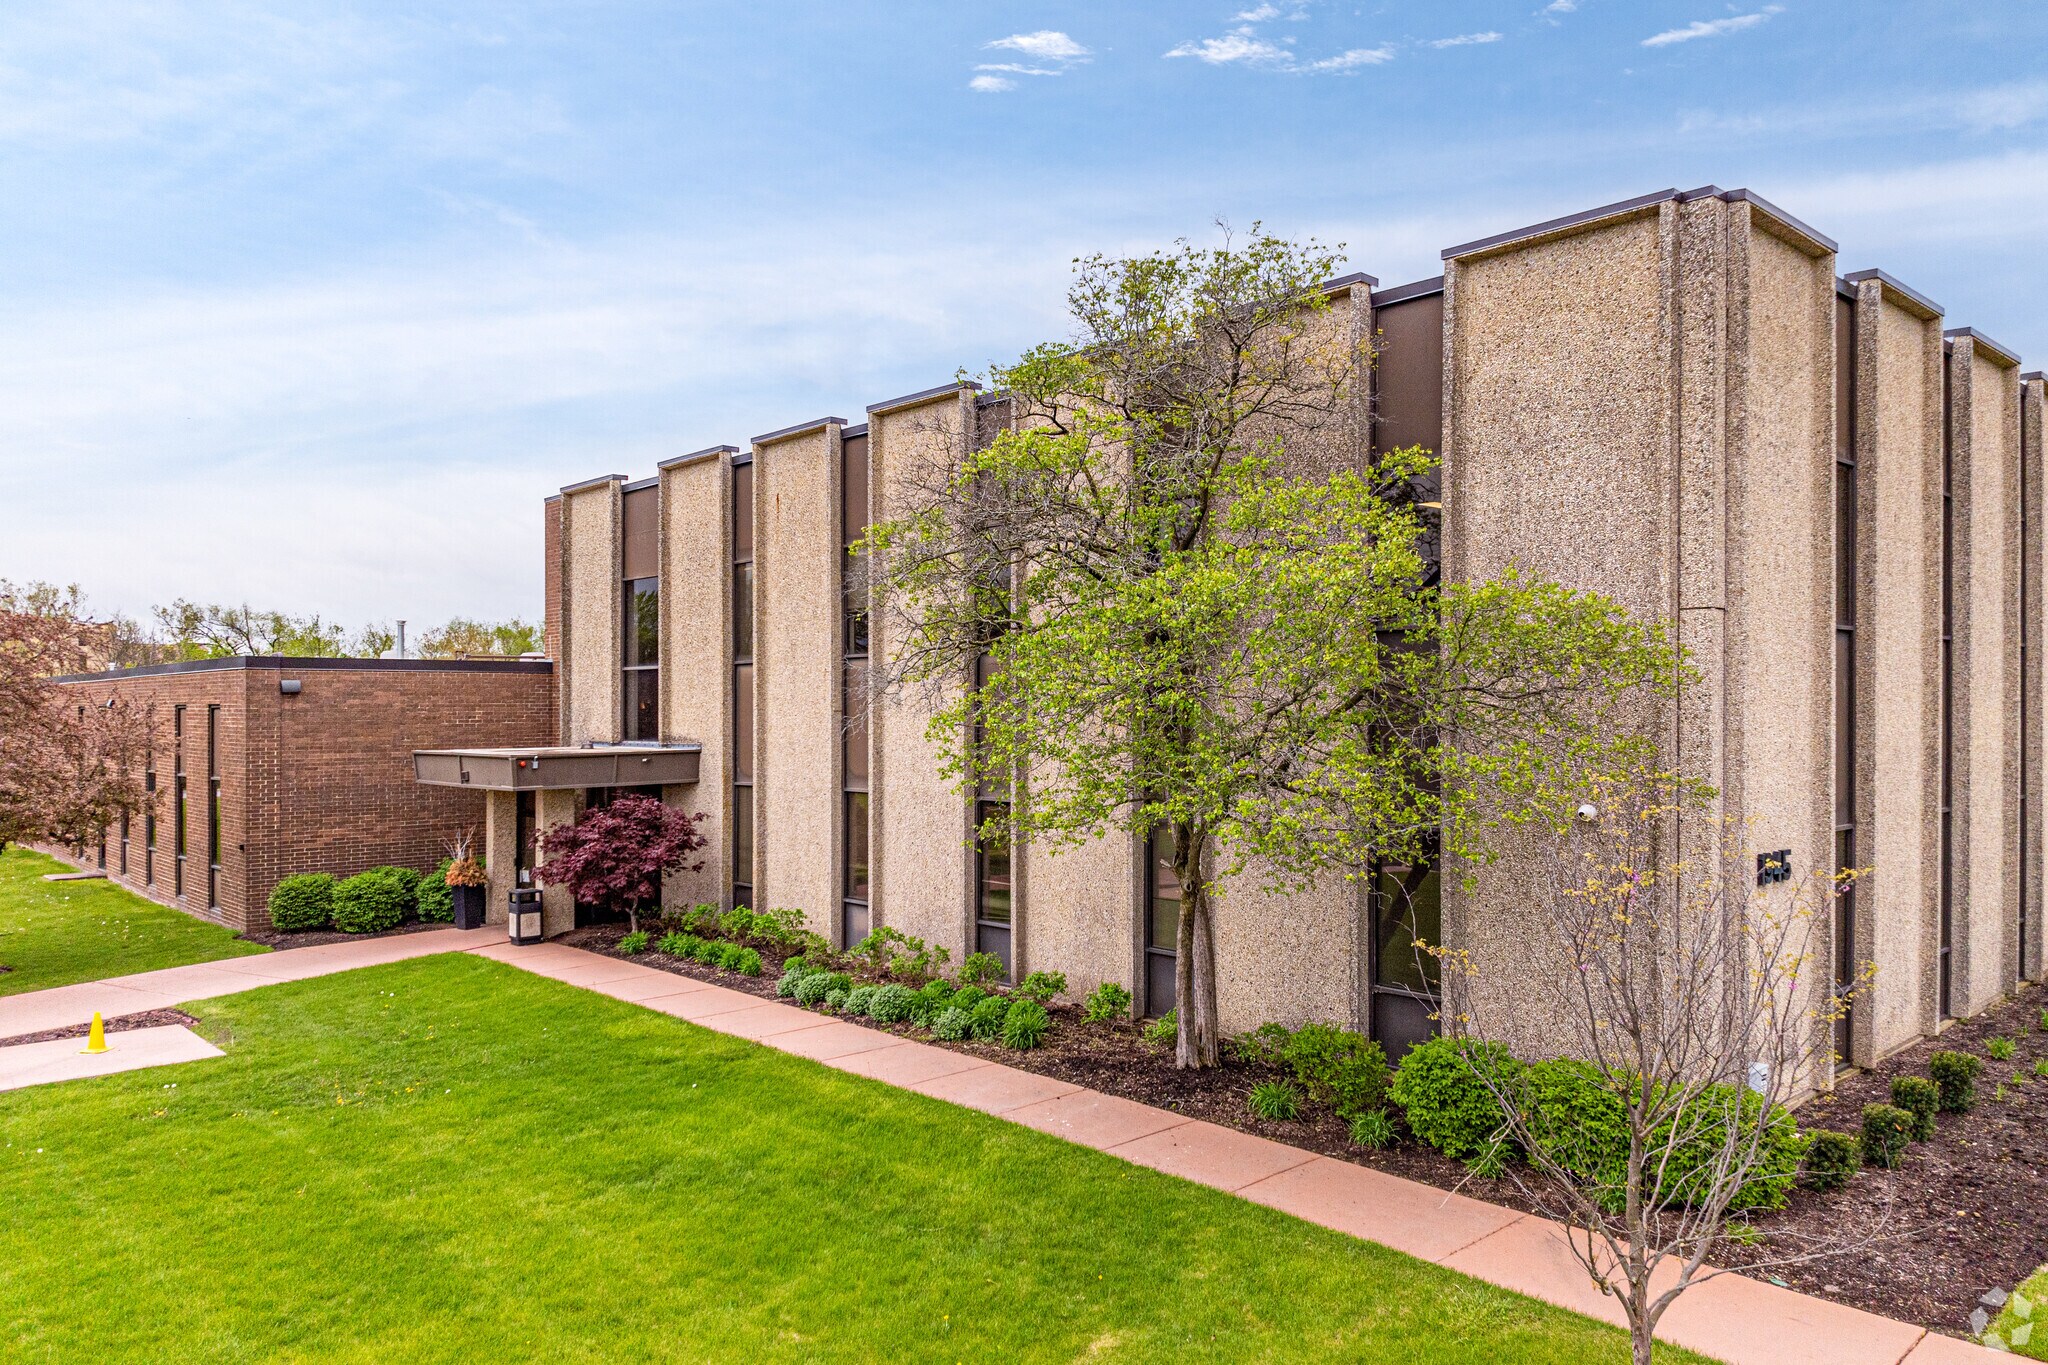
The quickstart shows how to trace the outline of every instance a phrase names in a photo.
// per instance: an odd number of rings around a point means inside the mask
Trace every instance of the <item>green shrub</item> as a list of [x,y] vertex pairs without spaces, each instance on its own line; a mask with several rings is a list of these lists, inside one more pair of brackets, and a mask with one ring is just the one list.
[[[727,970],[740,970],[746,954],[755,951],[739,944],[727,941],[716,944],[716,965]],[[758,956],[756,952],[755,959],[758,973]]]
[[1390,1147],[1395,1140],[1396,1134],[1392,1120],[1383,1108],[1363,1112],[1353,1117],[1349,1129],[1350,1140],[1354,1145],[1375,1150]]
[[950,1000],[950,1006],[971,1012],[978,1004],[989,997],[989,993],[978,986],[971,985],[960,988]]
[[1627,1106],[1613,1084],[1597,1068],[1577,1060],[1559,1059],[1531,1064],[1523,1074],[1520,1105],[1533,1146],[1550,1162],[1579,1179],[1619,1196],[1626,1181],[1629,1135]]
[[916,994],[907,987],[892,983],[877,987],[868,1007],[868,1015],[878,1023],[887,1024],[899,1023],[909,1019],[916,1005]]
[[1982,1068],[1982,1061],[1974,1055],[1955,1051],[1937,1051],[1929,1057],[1929,1071],[1939,1091],[1939,1107],[1941,1112],[1954,1113],[1967,1112],[1975,1104],[1975,1082]]
[[1311,1100],[1330,1106],[1342,1118],[1385,1105],[1389,1071],[1381,1045],[1356,1033],[1325,1023],[1311,1023],[1292,1033],[1278,1049],[1280,1059]]
[[697,941],[694,936],[680,931],[670,930],[662,935],[655,943],[655,950],[662,954],[673,957],[689,957],[691,945]]
[[2043,1009],[2038,1020],[2038,1027],[2041,1032],[2048,1033],[2048,1009]]
[[1228,1040],[1227,1045],[1235,1059],[1247,1065],[1280,1064],[1281,1050],[1292,1036],[1286,1026],[1268,1022]]
[[336,880],[330,873],[308,873],[283,878],[271,891],[268,905],[273,927],[282,932],[302,932],[327,928],[331,922]]
[[1045,1006],[1066,992],[1067,982],[1065,973],[1053,971],[1035,971],[1030,973],[1018,984],[1013,993],[1017,997]]
[[1893,1169],[1898,1166],[1911,1136],[1914,1124],[1913,1114],[1897,1106],[1886,1104],[1873,1104],[1864,1106],[1861,1140],[1861,1156],[1865,1164],[1885,1169]]
[[808,938],[818,937],[809,932],[805,915],[800,909],[774,908],[755,912],[752,924],[752,935],[781,946],[796,946],[804,943]]
[[1029,1050],[1039,1045],[1051,1028],[1050,1015],[1042,1004],[1031,1000],[1016,1000],[1009,1004],[1003,1021],[1001,1037],[1005,1046],[1017,1050]]
[[1247,1108],[1254,1117],[1270,1121],[1289,1121],[1299,1116],[1302,1094],[1292,1082],[1284,1080],[1268,1080],[1254,1085],[1247,1098]]
[[935,1037],[948,1041],[958,1041],[969,1037],[973,1018],[968,1011],[957,1006],[946,1007],[932,1022],[931,1028]]
[[1985,1052],[1990,1058],[2002,1062],[2010,1061],[2015,1057],[2017,1050],[2016,1044],[2011,1038],[1995,1037],[1985,1043]]
[[977,952],[969,955],[963,962],[958,975],[962,983],[972,985],[1000,980],[1005,973],[1000,958],[993,953]]
[[756,918],[752,911],[746,907],[737,906],[718,917],[718,929],[727,937],[733,939],[743,939],[754,935]]
[[1497,1138],[1489,1141],[1463,1163],[1473,1177],[1490,1181],[1497,1181],[1506,1177],[1508,1164],[1514,1153],[1509,1143],[1504,1140]]
[[1170,1046],[1176,1044],[1178,1027],[1177,1008],[1169,1010],[1164,1014],[1146,1024],[1143,1029],[1143,1036],[1146,1041],[1153,1044]]
[[2035,1062],[2033,1068],[2033,1074],[2038,1078],[2048,1079],[2048,1059],[2040,1059]]
[[400,926],[414,903],[414,884],[383,869],[373,869],[342,880],[334,887],[332,921],[334,928],[350,933],[380,932]]
[[1803,1164],[1803,1180],[1808,1187],[1817,1191],[1826,1192],[1842,1188],[1857,1173],[1861,1165],[1861,1146],[1859,1140],[1851,1134],[1818,1129],[1808,1134],[1808,1145]]
[[877,987],[870,985],[856,985],[849,990],[847,999],[843,1007],[845,1013],[857,1017],[864,1017],[868,1014],[871,1001]]
[[823,970],[799,957],[792,957],[785,962],[783,971],[776,984],[775,990],[778,997],[787,998],[794,996],[796,986],[807,976],[819,973]]
[[454,917],[454,890],[445,882],[445,859],[443,867],[423,877],[418,884],[416,891],[417,917],[424,922],[451,923]]
[[1929,1079],[1916,1076],[1901,1076],[1893,1079],[1890,1090],[1893,1104],[1913,1114],[1914,1120],[1911,1136],[1914,1141],[1926,1141],[1934,1137],[1939,1099],[1938,1087]]
[[1419,1140],[1454,1158],[1479,1153],[1503,1126],[1502,1110],[1479,1073],[1486,1073],[1504,1093],[1517,1083],[1523,1067],[1500,1045],[1459,1038],[1436,1037],[1419,1044],[1406,1055],[1396,1073],[1390,1095],[1404,1110],[1408,1128]]
[[706,903],[698,903],[682,915],[681,922],[683,928],[699,937],[705,937],[718,932],[720,915],[717,907]]
[[1102,982],[1086,999],[1083,1011],[1083,1019],[1088,1022],[1108,1022],[1128,1017],[1133,998],[1131,992],[1116,982]]
[[1012,1008],[1012,1003],[1006,996],[992,995],[979,1002],[970,1013],[970,1037],[977,1040],[988,1040],[1000,1036],[1004,1030],[1008,1014]]
[[646,930],[639,930],[623,936],[617,945],[620,952],[629,955],[637,955],[647,951],[650,941],[650,935]]
[[691,955],[693,959],[703,965],[714,967],[723,967],[726,949],[729,945],[722,941],[713,939],[699,939]]
[[814,971],[806,974],[799,979],[793,992],[794,997],[800,1004],[815,1005],[823,1001],[835,990],[850,992],[852,985],[851,978],[845,974],[822,971]]
[[842,1011],[850,994],[850,988],[839,987],[827,992],[821,1003],[826,1010],[835,1012]]
[[761,976],[764,971],[764,963],[758,951],[752,947],[742,947],[735,953],[728,955],[726,966],[731,970],[743,975],[752,976]]
[[930,947],[920,938],[906,934],[892,926],[883,925],[873,930],[850,951],[867,958],[877,974],[921,983],[939,970],[951,955],[944,947]]
[[[1708,1191],[1716,1159],[1726,1146],[1731,1128],[1756,1136],[1756,1150],[1744,1182],[1727,1204],[1730,1211],[1782,1208],[1797,1177],[1807,1143],[1790,1112],[1776,1105],[1766,1115],[1762,1098],[1745,1087],[1721,1085],[1710,1087],[1694,1099],[1692,1108],[1679,1117],[1680,1132],[1691,1132],[1690,1140],[1678,1143],[1664,1164],[1665,1180],[1658,1197],[1665,1203],[1690,1203]],[[1671,1125],[1664,1126],[1651,1135],[1653,1150],[1670,1141]]]
[[388,875],[402,883],[405,889],[406,905],[405,913],[409,919],[417,913],[417,899],[418,889],[423,877],[419,871],[394,865],[380,865],[367,871]]
[[911,1018],[920,1025],[928,1025],[951,1004],[956,988],[942,980],[933,980],[917,991]]

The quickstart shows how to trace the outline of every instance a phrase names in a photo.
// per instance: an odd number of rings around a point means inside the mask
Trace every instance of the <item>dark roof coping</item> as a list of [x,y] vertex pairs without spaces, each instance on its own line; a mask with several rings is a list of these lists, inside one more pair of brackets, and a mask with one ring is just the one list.
[[2037,370],[2022,373],[2020,377],[2022,381],[2048,381],[2048,372]]
[[1334,293],[1353,290],[1360,284],[1365,285],[1368,291],[1379,284],[1378,278],[1363,272],[1351,272],[1324,282],[1319,288],[1326,293]]
[[1377,308],[1444,292],[1445,276],[1434,277],[1376,291],[1371,296],[1372,305]]
[[846,419],[836,416],[825,416],[752,437],[752,444],[758,446],[816,431],[832,425],[844,426]]
[[2019,355],[1970,326],[1944,330],[1944,339],[1950,341],[1967,338],[1978,347],[1991,353],[1994,358],[2001,360],[2010,368],[2015,368],[2022,363]]
[[981,387],[979,383],[969,380],[957,380],[945,384],[867,405],[866,411],[871,417],[958,393],[963,390],[979,391]]
[[1722,193],[1721,198],[1728,202],[1745,202],[1769,215],[1780,223],[1831,254],[1839,252],[1839,243],[1760,196],[1747,189],[1736,189]]
[[1440,254],[1440,259],[1449,260],[1613,216],[1637,212],[1680,197],[1677,189],[1668,189],[1559,217],[1444,249]]
[[657,463],[657,470],[664,470],[694,463],[723,454],[739,454],[738,447],[722,444],[677,456]]
[[625,482],[626,476],[622,474],[610,474],[589,479],[561,487],[560,493],[564,495],[584,491],[613,482]]
[[843,440],[866,436],[868,432],[868,424],[865,422],[842,428],[841,436]]
[[622,495],[655,488],[659,485],[658,475],[630,482],[624,484],[621,489]]
[[1874,280],[1924,310],[1929,316],[1937,318],[1943,316],[1945,309],[1935,301],[1879,269],[1873,268],[1850,273],[1844,278],[1850,285],[1857,285],[1868,280]]
[[351,658],[262,655],[200,659],[55,677],[49,681],[60,683],[106,682],[141,677],[220,671],[365,671],[551,673],[553,661],[545,659],[411,659]]

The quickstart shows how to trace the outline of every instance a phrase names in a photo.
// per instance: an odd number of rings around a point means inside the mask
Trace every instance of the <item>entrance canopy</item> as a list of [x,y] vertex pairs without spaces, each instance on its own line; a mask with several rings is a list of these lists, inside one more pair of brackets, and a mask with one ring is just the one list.
[[694,744],[415,751],[413,756],[417,783],[500,791],[527,791],[690,784],[698,780],[701,748]]

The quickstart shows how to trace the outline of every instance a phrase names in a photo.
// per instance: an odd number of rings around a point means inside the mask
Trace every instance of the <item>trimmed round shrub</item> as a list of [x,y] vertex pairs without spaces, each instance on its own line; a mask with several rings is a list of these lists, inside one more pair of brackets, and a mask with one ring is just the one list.
[[395,876],[388,869],[372,869],[340,881],[334,888],[332,922],[336,929],[353,934],[379,932],[401,926],[414,903],[414,883]]
[[[1774,1105],[1766,1116],[1762,1097],[1744,1087],[1717,1085],[1704,1090],[1694,1101],[1694,1108],[1680,1117],[1684,1130],[1697,1134],[1692,1141],[1679,1145],[1665,1165],[1665,1180],[1658,1197],[1666,1203],[1693,1202],[1713,1182],[1713,1166],[1727,1142],[1730,1128],[1739,1124],[1745,1144],[1757,1132],[1756,1153],[1745,1181],[1728,1203],[1731,1211],[1781,1208],[1786,1204],[1808,1146],[1789,1110]],[[1651,1133],[1653,1149],[1667,1141],[1665,1128]]]
[[969,1011],[955,1006],[950,1006],[939,1014],[932,1023],[931,1028],[935,1037],[948,1041],[958,1041],[969,1037],[972,1020]]
[[1247,1110],[1256,1118],[1269,1121],[1290,1121],[1299,1116],[1302,1102],[1301,1093],[1292,1082],[1284,1080],[1266,1080],[1254,1086],[1247,1097]]
[[1911,1136],[1913,1141],[1928,1141],[1935,1135],[1936,1115],[1939,1105],[1939,1090],[1935,1083],[1927,1078],[1915,1076],[1898,1076],[1891,1082],[1891,1095],[1893,1104],[1915,1116]]
[[905,986],[893,984],[878,986],[868,1005],[868,1015],[878,1023],[889,1024],[902,1022],[911,1018],[916,1005],[916,993]]
[[380,865],[367,871],[388,875],[404,885],[406,898],[406,914],[409,919],[417,913],[418,888],[424,877],[418,870],[393,865]]
[[1461,1038],[1435,1037],[1416,1046],[1402,1059],[1389,1094],[1403,1108],[1408,1128],[1419,1140],[1456,1159],[1481,1153],[1505,1122],[1493,1092],[1480,1076],[1485,1073],[1504,1094],[1518,1083],[1523,1066],[1500,1045]]
[[830,972],[813,972],[796,980],[793,991],[789,993],[800,1005],[813,1006],[821,1002],[834,986]]
[[1629,1142],[1627,1105],[1599,1069],[1580,1061],[1560,1059],[1531,1064],[1524,1073],[1521,1105],[1533,1144],[1544,1158],[1580,1180],[1621,1197],[1626,1178]]
[[1884,1169],[1897,1168],[1911,1137],[1915,1117],[1907,1110],[1888,1104],[1872,1104],[1864,1106],[1861,1140],[1861,1154],[1864,1164]]
[[331,921],[337,880],[329,873],[310,873],[285,877],[273,888],[267,903],[273,927],[282,932],[302,932],[327,928]]
[[865,984],[852,987],[843,1008],[847,1014],[858,1017],[864,1017],[868,1015],[871,1003],[877,987]]
[[1929,1071],[1938,1089],[1940,1111],[1950,1113],[1968,1112],[1975,1105],[1975,1082],[1982,1069],[1982,1060],[1975,1055],[1956,1051],[1937,1051],[1929,1057]]
[[1005,1014],[1001,1035],[1004,1046],[1018,1050],[1029,1050],[1039,1045],[1051,1028],[1050,1015],[1042,1004],[1031,1000],[1013,1001]]
[[850,989],[841,987],[827,992],[821,1003],[826,1010],[836,1012],[842,1010],[850,994]]
[[454,890],[445,882],[445,868],[429,874],[421,879],[416,890],[416,905],[419,919],[424,922],[452,922],[454,915]]
[[1861,1168],[1861,1148],[1859,1140],[1850,1134],[1820,1129],[1809,1134],[1808,1146],[1802,1169],[1803,1182],[1813,1190],[1825,1192],[1842,1188]]
[[793,998],[798,986],[807,976],[822,974],[801,958],[791,958],[785,963],[783,972],[776,982],[775,993],[779,998]]
[[918,990],[912,1017],[919,1024],[928,1025],[950,1005],[956,988],[942,980],[934,980]]
[[1000,1036],[1013,1003],[1004,996],[989,996],[976,1004],[970,1014],[970,1037],[977,1040],[987,1040]]
[[1330,1106],[1341,1118],[1385,1106],[1389,1072],[1381,1044],[1329,1023],[1311,1023],[1292,1033],[1277,1048],[1278,1059],[1291,1069],[1295,1080],[1312,1100]]

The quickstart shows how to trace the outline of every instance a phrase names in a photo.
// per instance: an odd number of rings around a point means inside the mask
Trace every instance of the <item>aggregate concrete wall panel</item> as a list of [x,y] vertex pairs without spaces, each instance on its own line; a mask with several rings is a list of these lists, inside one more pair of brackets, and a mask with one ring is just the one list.
[[801,909],[815,932],[831,936],[839,918],[840,690],[840,427],[825,423],[755,448],[756,696],[756,908]]
[[612,743],[620,737],[621,707],[622,526],[620,481],[614,479],[563,493],[562,739],[565,744]]
[[1864,607],[1858,616],[1857,721],[1860,742],[1857,865],[1869,871],[1856,885],[1859,926],[1858,960],[1877,964],[1871,991],[1856,1017],[1857,1046],[1882,1057],[1938,1026],[1939,803],[1941,571],[1941,346],[1939,318],[1872,278],[1858,284],[1856,432],[1861,537],[1857,581]]
[[[974,862],[968,801],[940,771],[939,747],[926,735],[932,716],[943,702],[908,693],[874,700],[870,717],[871,920],[946,947],[957,963],[970,951]],[[870,413],[871,519],[879,521],[902,516],[911,506],[911,489],[935,468],[951,468],[969,448],[976,418],[974,391],[965,388],[935,394],[927,401]],[[875,610],[870,624],[870,650],[877,663],[895,658],[902,647],[902,627],[887,610]],[[1020,894],[1013,899],[1015,921],[1036,915]]]
[[2017,978],[2018,799],[2018,382],[2016,368],[1967,336],[1954,339],[1949,356],[1951,476],[1955,492],[1952,623],[1954,684],[1952,755],[1956,767],[1952,800],[1953,858],[1952,1007],[1961,1016],[1978,1012],[2003,994]]
[[2048,650],[2048,572],[2048,526],[2043,526],[2048,502],[2043,496],[2048,472],[2048,378],[2036,371],[2023,378],[2021,403],[2022,475],[2022,591],[2024,658],[2022,685],[2022,777],[2025,820],[2021,832],[2023,943],[2020,973],[2031,981],[2048,975],[2044,914],[2043,877],[2048,874],[2043,837],[2048,828],[2048,790],[2043,779],[2043,730],[2048,724],[2048,707],[2044,707],[2044,650]]
[[1246,1031],[1271,1021],[1293,1028],[1312,1021],[1332,1022],[1351,1029],[1361,1026],[1363,981],[1363,887],[1338,876],[1327,877],[1307,889],[1289,892],[1270,889],[1256,868],[1225,881],[1214,908],[1216,932],[1215,955],[1221,1029],[1227,1034]]
[[[1104,981],[1113,981],[1140,996],[1140,921],[1141,891],[1139,854],[1130,836],[1115,833],[1056,849],[1043,840],[1026,845],[1021,859],[1028,888],[1026,970],[1058,970],[1067,974],[1069,995],[1079,999]],[[1217,924],[1220,942],[1223,917],[1218,906]],[[1227,1010],[1232,1007],[1226,995],[1219,1003]]]
[[672,804],[703,817],[697,827],[705,839],[701,870],[673,873],[664,884],[664,903],[678,909],[702,902],[725,906],[730,873],[725,831],[729,825],[732,650],[729,602],[730,549],[730,465],[723,452],[665,467],[660,471],[657,555],[660,577],[660,708],[662,739],[701,745],[698,783],[673,789]]

